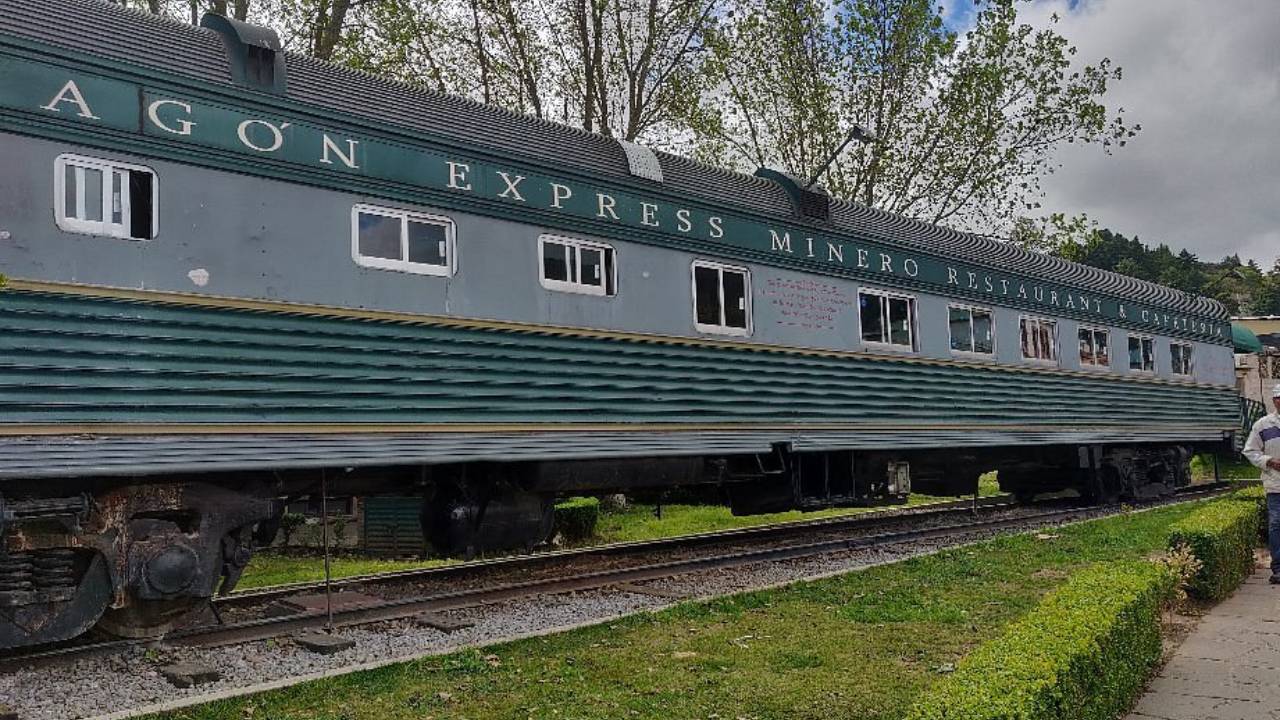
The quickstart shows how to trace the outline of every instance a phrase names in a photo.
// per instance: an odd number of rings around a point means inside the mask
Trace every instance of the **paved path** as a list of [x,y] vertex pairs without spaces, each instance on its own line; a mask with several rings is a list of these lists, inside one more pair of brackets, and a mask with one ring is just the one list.
[[1280,720],[1280,587],[1267,584],[1269,571],[1260,568],[1234,595],[1214,608],[1185,640],[1126,720]]

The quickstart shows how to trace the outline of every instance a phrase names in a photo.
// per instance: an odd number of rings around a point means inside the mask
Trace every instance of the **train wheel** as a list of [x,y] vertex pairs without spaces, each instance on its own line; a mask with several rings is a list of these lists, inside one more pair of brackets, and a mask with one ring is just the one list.
[[108,609],[99,620],[95,629],[115,637],[133,639],[143,639],[158,638],[168,633],[181,618],[207,600],[196,598],[181,598],[172,600],[156,600],[136,601],[127,607]]

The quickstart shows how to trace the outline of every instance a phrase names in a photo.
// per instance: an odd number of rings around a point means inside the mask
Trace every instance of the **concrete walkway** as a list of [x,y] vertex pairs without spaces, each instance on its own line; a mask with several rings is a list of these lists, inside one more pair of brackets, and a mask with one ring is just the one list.
[[1211,610],[1178,649],[1126,720],[1280,720],[1280,586],[1268,585],[1269,570],[1259,569],[1234,595]]

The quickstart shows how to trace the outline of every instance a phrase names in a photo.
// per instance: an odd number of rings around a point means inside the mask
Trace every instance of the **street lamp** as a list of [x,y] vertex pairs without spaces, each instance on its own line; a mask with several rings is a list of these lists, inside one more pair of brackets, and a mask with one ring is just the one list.
[[846,137],[830,156],[815,172],[803,188],[807,190],[812,187],[843,151],[848,144],[853,141],[872,143],[876,141],[876,137],[860,125],[855,123]]

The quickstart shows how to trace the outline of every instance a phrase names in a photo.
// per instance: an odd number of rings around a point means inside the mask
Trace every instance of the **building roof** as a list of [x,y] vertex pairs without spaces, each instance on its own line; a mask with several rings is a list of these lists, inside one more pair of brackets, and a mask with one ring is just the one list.
[[[350,117],[356,124],[362,120],[390,124],[424,136],[447,138],[544,165],[567,166],[604,179],[632,177],[624,148],[613,138],[375,76],[294,53],[286,58],[289,99]],[[221,37],[214,31],[97,0],[4,0],[0,5],[0,32],[231,88],[231,74]],[[1173,311],[1226,320],[1225,308],[1215,300],[1016,247],[982,235],[961,232],[891,214],[847,200],[833,200],[830,221],[831,228],[900,246],[1159,306]],[[775,181],[714,167],[658,151],[665,189],[766,216],[792,219],[793,209],[788,195]]]

